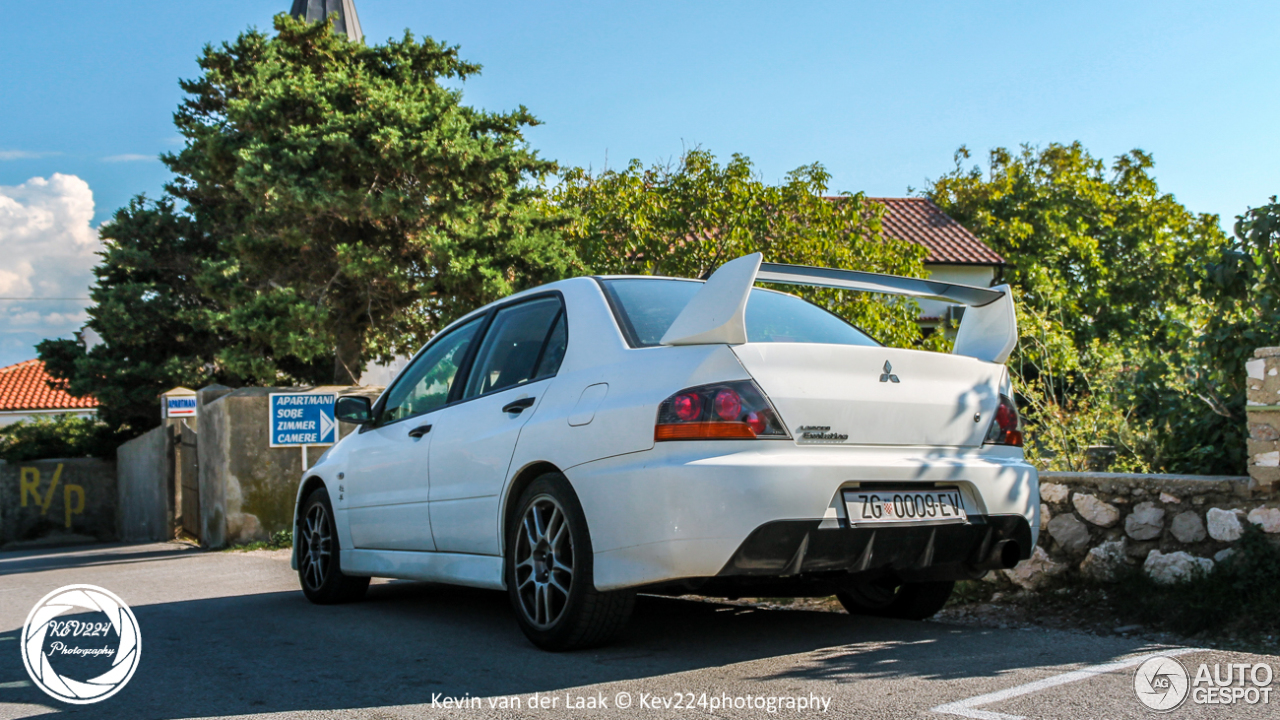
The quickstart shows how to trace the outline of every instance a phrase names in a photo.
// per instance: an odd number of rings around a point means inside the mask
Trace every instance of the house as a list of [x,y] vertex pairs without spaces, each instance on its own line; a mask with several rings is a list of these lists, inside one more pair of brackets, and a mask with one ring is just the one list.
[[38,417],[50,417],[63,414],[82,416],[92,416],[96,414],[97,400],[91,397],[75,397],[62,390],[50,386],[56,380],[48,373],[42,361],[35,359],[0,368],[0,427]]
[[[866,198],[884,207],[883,228],[885,235],[924,246],[929,252],[923,263],[930,274],[930,278],[946,282],[986,287],[996,284],[1002,274],[1004,259],[927,198]],[[949,313],[949,305],[943,301],[919,300],[922,311],[920,322],[924,327],[936,327]]]

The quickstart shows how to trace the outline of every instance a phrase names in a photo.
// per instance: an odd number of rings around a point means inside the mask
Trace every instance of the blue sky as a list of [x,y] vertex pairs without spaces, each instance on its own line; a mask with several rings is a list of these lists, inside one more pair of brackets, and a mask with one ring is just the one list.
[[[967,144],[979,160],[990,147],[1079,140],[1095,155],[1111,157],[1135,147],[1154,153],[1160,185],[1195,211],[1219,213],[1224,221],[1280,191],[1279,54],[1274,51],[1280,3],[952,2],[925,3],[501,2],[434,3],[417,0],[355,0],[369,43],[409,30],[461,45],[463,57],[484,64],[484,73],[466,85],[467,102],[496,111],[524,104],[547,124],[529,132],[529,142],[545,156],[573,165],[620,165],[634,157],[652,163],[696,144],[724,156],[738,151],[751,157],[766,180],[777,180],[794,167],[819,160],[833,173],[833,189],[902,196],[951,168],[955,148]],[[136,193],[157,194],[168,174],[154,156],[178,146],[170,115],[182,97],[176,79],[196,75],[195,58],[204,43],[228,40],[251,25],[269,29],[272,14],[289,8],[289,0],[160,1],[0,0],[0,195],[22,196],[30,227],[40,224],[34,206],[67,204],[51,188],[60,187],[84,204],[84,189],[65,180],[37,188],[26,183],[60,174],[81,179],[93,196],[93,228]],[[60,320],[44,325],[28,311],[28,326],[0,319],[0,363],[29,357],[32,338],[68,333],[77,303],[59,301]],[[64,262],[68,278],[5,285],[5,263],[16,263],[0,222],[0,292],[84,293],[84,262]]]

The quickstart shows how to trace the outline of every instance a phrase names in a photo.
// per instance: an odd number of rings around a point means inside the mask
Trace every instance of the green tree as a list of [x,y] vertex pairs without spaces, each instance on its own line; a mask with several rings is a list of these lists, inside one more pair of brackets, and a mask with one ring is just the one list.
[[1075,143],[991,151],[987,169],[964,167],[970,153],[961,147],[954,170],[931,183],[925,194],[1009,261],[1005,274],[1024,305],[1022,340],[1010,364],[1020,379],[1033,435],[1039,426],[1051,453],[1074,452],[1078,457],[1057,459],[1057,466],[1078,466],[1089,445],[1110,445],[1120,450],[1122,466],[1194,472],[1241,472],[1243,447],[1233,414],[1197,380],[1204,359],[1198,340],[1216,313],[1203,263],[1232,248],[1215,215],[1193,213],[1157,186],[1151,156],[1137,149],[1118,157],[1109,167]]
[[543,178],[557,168],[526,147],[522,130],[537,122],[524,107],[510,113],[489,113],[463,105],[459,84],[480,69],[458,58],[457,48],[410,36],[375,47],[349,41],[327,23],[307,24],[282,14],[275,18],[276,36],[250,30],[228,45],[206,48],[199,60],[202,75],[181,85],[188,95],[174,116],[186,146],[163,159],[177,176],[156,203],[139,197],[118,212],[100,233],[106,248],[96,273],[88,326],[104,341],[88,350],[78,340],[45,341],[39,355],[74,395],[95,395],[108,428],[126,438],[158,424],[157,394],[174,386],[353,383],[369,360],[414,350],[458,314],[526,286],[560,276],[574,261],[559,236],[563,220],[539,203]]
[[96,281],[91,289],[88,327],[104,340],[88,349],[78,340],[45,340],[37,348],[51,375],[63,379],[70,394],[95,397],[101,404],[99,416],[111,429],[134,435],[159,424],[159,394],[179,385],[196,388],[214,382],[239,384],[246,379],[230,376],[212,361],[229,339],[208,327],[207,316],[213,304],[199,292],[195,279],[202,264],[218,252],[217,243],[204,233],[190,216],[177,212],[171,199],[152,202],[138,196],[99,231],[104,245],[101,262],[94,269]]
[[[734,257],[760,251],[768,261],[853,269],[925,277],[923,247],[884,236],[881,229],[882,208],[856,195],[827,198],[829,173],[819,164],[798,168],[775,186],[760,180],[748,158],[736,154],[723,166],[706,150],[693,150],[683,155],[678,162],[647,167],[635,159],[623,170],[607,170],[596,174],[580,169],[569,170],[551,193],[547,205],[555,212],[569,212],[574,218],[566,231],[586,272],[702,277]],[[862,294],[790,287],[782,289],[804,295],[854,322],[888,345],[909,346],[920,341],[917,303],[903,298],[873,300]]]
[[970,151],[962,147],[956,154],[956,168],[932,183],[925,194],[1008,261],[1005,276],[1037,311],[1058,318],[1080,346],[1093,340],[1166,349],[1186,344],[1186,327],[1204,307],[1199,300],[1198,277],[1188,270],[1229,245],[1216,215],[1191,213],[1170,194],[1161,192],[1151,171],[1154,165],[1151,156],[1138,149],[1117,157],[1110,167],[1077,144],[1051,144],[1041,149],[1025,145],[1016,153],[1002,147],[991,150],[987,170],[963,167]]
[[1186,463],[1219,472],[1245,473],[1247,433],[1245,363],[1257,348],[1280,345],[1280,205],[1274,195],[1268,204],[1249,209],[1236,219],[1232,243],[1203,265],[1202,295],[1212,309],[1184,362],[1182,393],[1200,400],[1212,413],[1184,413],[1174,402],[1167,405],[1167,422],[1189,437],[1205,438],[1205,442],[1187,449]]
[[[349,41],[328,23],[309,24],[282,14],[275,17],[275,38],[254,30],[219,48],[207,47],[198,61],[203,75],[181,84],[188,96],[174,116],[186,147],[162,159],[179,177],[167,187],[219,248],[203,262],[197,282],[208,299],[207,324],[236,341],[216,350],[215,362],[228,373],[265,382],[355,382],[369,359],[410,351],[459,314],[528,285],[563,274],[571,258],[558,237],[559,219],[536,208],[540,180],[556,168],[527,147],[522,131],[538,122],[523,106],[509,113],[486,112],[464,105],[457,84],[478,73],[481,66],[459,59],[457,48],[409,35],[375,47]],[[308,369],[323,360],[329,365],[321,374]]]

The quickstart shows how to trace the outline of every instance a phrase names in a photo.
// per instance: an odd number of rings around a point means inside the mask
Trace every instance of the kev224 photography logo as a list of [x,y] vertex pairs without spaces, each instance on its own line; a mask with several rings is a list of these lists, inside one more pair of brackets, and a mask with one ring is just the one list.
[[34,684],[51,697],[69,704],[87,704],[99,702],[112,696],[126,685],[136,670],[140,656],[141,640],[136,618],[126,603],[113,593],[97,586],[80,584],[62,587],[48,594],[33,607],[23,627],[20,648],[24,664]]

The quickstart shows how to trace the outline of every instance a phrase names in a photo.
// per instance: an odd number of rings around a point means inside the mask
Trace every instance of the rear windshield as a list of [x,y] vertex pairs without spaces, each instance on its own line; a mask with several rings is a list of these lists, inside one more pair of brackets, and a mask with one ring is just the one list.
[[[755,343],[778,342],[879,346],[876,342],[859,329],[826,310],[797,297],[755,287],[748,300],[746,310],[747,341]],[[656,346],[684,307],[703,286],[701,282],[671,279],[628,279],[601,279],[619,323],[633,346],[642,347]]]

